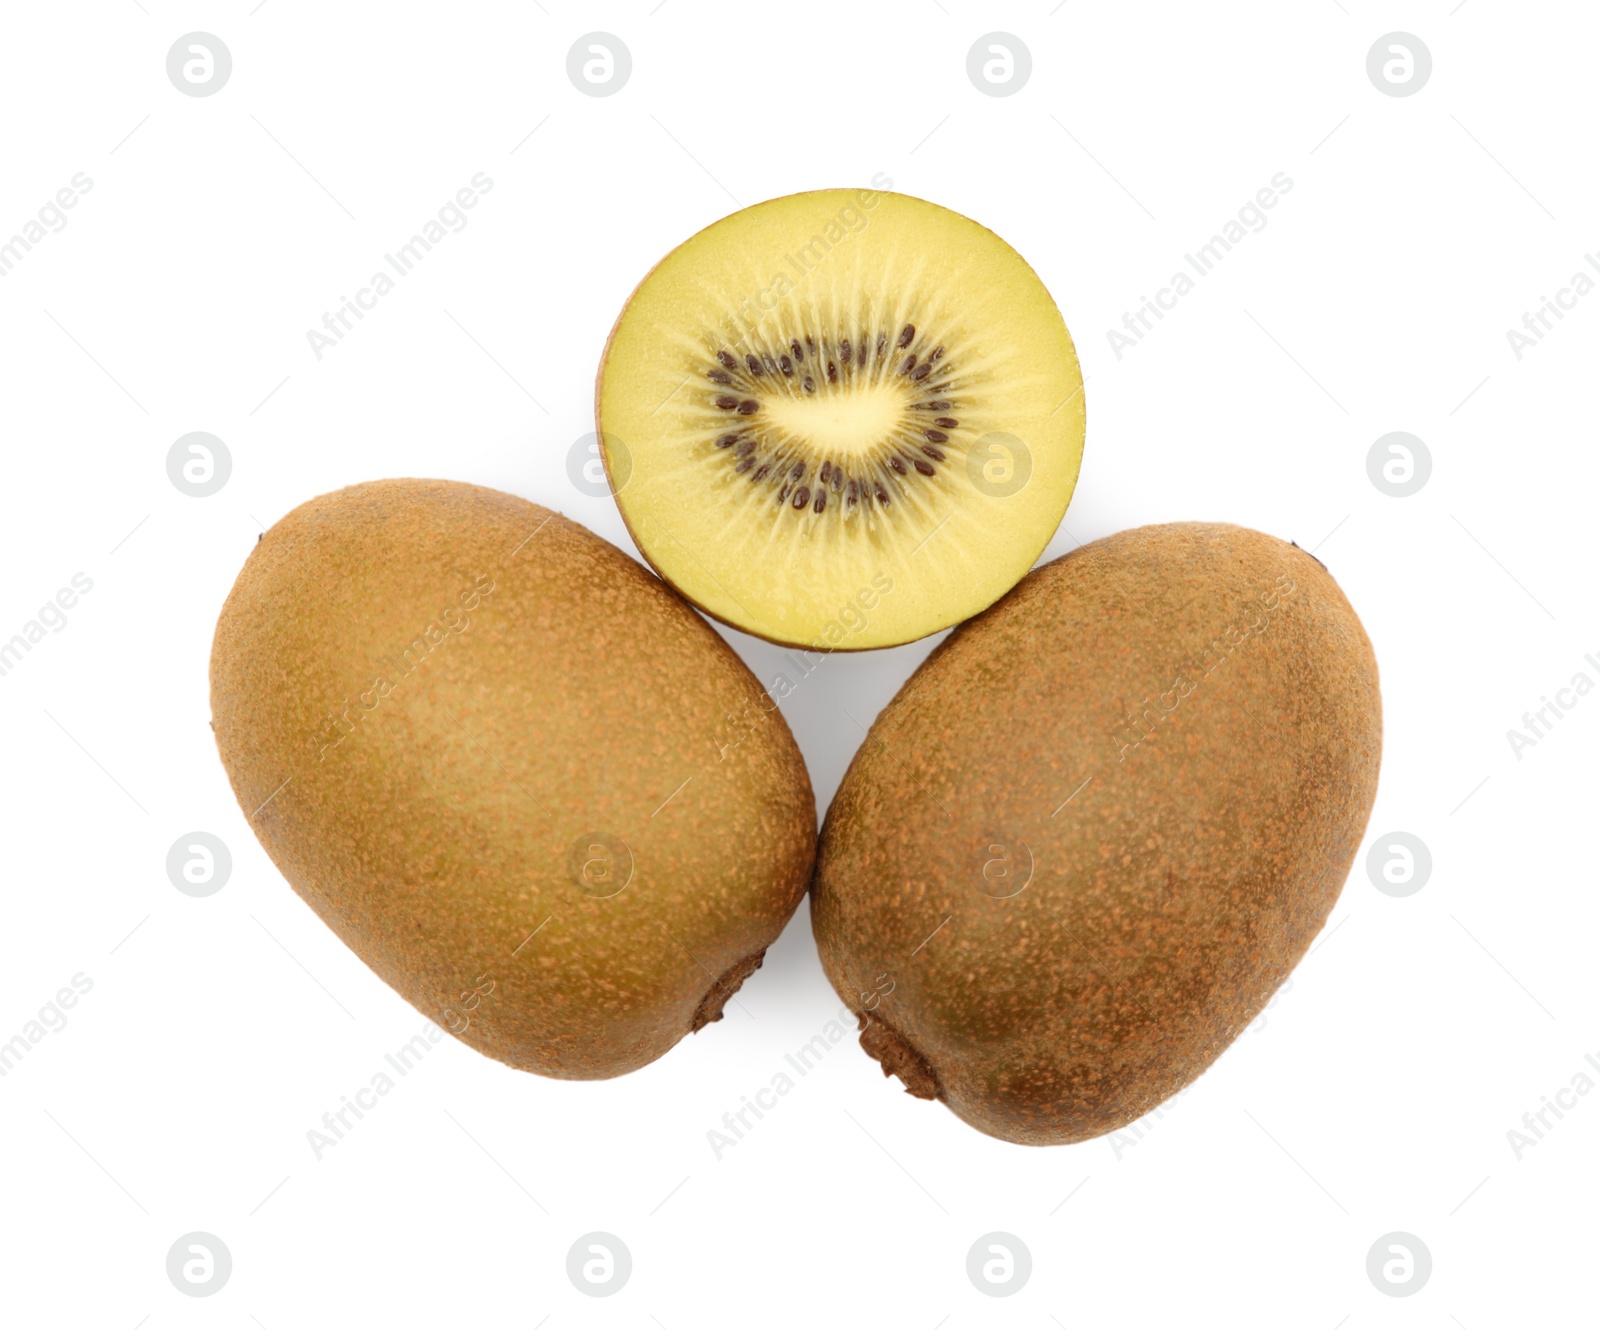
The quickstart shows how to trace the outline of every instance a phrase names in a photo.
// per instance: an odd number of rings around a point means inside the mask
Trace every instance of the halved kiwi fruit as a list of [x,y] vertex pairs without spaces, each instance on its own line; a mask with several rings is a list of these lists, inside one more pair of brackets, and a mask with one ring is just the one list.
[[1084,431],[1083,381],[1071,337],[1050,294],[1021,256],[994,233],[953,211],[907,196],[873,190],[827,190],[787,196],[742,210],[704,229],[664,258],[632,294],[611,333],[597,382],[597,424],[603,457],[624,519],[645,557],[667,581],[713,617],[775,642],[826,649],[864,649],[909,641],[969,618],[1010,589],[1028,570],[1059,525],[1078,475]]

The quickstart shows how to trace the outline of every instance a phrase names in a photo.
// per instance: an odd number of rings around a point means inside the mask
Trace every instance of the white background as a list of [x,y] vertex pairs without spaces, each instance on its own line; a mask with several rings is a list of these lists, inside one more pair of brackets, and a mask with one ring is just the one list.
[[[1505,734],[1600,652],[1593,577],[1595,294],[1518,360],[1505,334],[1600,250],[1593,149],[1600,22],[1589,6],[1477,0],[1231,4],[693,4],[327,4],[11,3],[0,16],[0,239],[20,228],[78,171],[94,188],[0,283],[5,474],[0,639],[81,572],[94,588],[0,683],[6,864],[0,925],[0,1041],[12,1037],[78,972],[94,987],[0,1082],[0,1322],[33,1326],[810,1326],[1511,1326],[1593,1323],[1600,1093],[1587,1095],[1518,1159],[1506,1135],[1600,1053],[1593,820],[1596,695],[1518,759]],[[1035,1151],[998,1142],[901,1093],[849,1039],[719,1160],[706,1137],[836,1013],[802,909],[724,1021],[624,1080],[573,1085],[516,1073],[448,1039],[320,1161],[305,1136],[425,1024],[327,931],[270,866],[234,802],[207,729],[207,659],[216,612],[260,529],[309,496],[376,476],[448,476],[552,505],[631,550],[611,500],[576,492],[565,459],[591,422],[593,372],[608,328],[633,284],[664,251],[736,206],[806,188],[867,184],[874,174],[991,225],[1037,267],[1073,329],[1086,372],[1089,431],[1079,490],[1047,558],[1122,527],[1184,518],[1239,521],[1317,549],[1367,623],[1383,673],[1386,758],[1371,833],[1412,832],[1432,850],[1432,878],[1403,900],[1379,893],[1359,859],[1325,935],[1262,1020],[1138,1138]],[[875,714],[934,643],[828,662],[784,704],[825,808],[860,736],[838,713]],[[480,170],[494,189],[380,306],[319,362],[305,335]],[[1294,189],[1140,344],[1117,358],[1106,335],[1279,171]],[[634,1273],[615,1297],[583,1297],[565,1275],[567,1248],[592,1229],[626,1242]],[[222,837],[235,862],[224,890],[193,900],[167,881],[168,847],[195,829]],[[198,29],[228,44],[234,72],[214,97],[181,96],[164,72],[168,47]],[[225,1241],[234,1273],[214,1297],[186,1298],[166,1277],[167,1248],[194,1229]],[[226,441],[234,472],[213,498],[180,494],[164,469],[172,441],[200,429]],[[965,73],[968,47],[997,28],[1028,44],[1034,71],[1015,96],[981,96]],[[614,97],[581,96],[565,74],[568,47],[594,29],[625,41],[634,71]],[[1365,73],[1368,48],[1397,29],[1428,44],[1434,72],[1416,96],[1382,96]],[[1385,1297],[1366,1276],[1367,1249],[1395,1229],[1423,1239],[1434,1273],[1414,1297]],[[965,1273],[972,1242],[998,1229],[1028,1245],[1034,1274],[1012,1297],[984,1297]],[[1434,470],[1419,494],[1393,499],[1368,480],[1367,450],[1394,429],[1425,440]],[[764,681],[780,667],[775,648],[727,634]]]

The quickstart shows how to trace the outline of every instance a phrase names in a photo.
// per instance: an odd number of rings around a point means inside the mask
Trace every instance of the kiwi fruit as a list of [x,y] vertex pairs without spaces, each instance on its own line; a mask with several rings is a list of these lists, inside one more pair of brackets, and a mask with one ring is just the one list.
[[861,1044],[917,1096],[939,1099],[970,1125],[1009,1142],[1044,1144],[1078,1142],[1132,1123],[1198,1076],[1259,1013],[1324,924],[1355,857],[1374,798],[1382,742],[1378,673],[1367,634],[1334,580],[1316,559],[1291,544],[1233,525],[1186,523],[1141,528],[1090,543],[1032,573],[992,609],[956,630],[917,671],[872,726],[826,815],[812,895],[813,926],[827,976],[862,1023]]
[[1051,295],[1021,256],[993,232],[942,206],[884,191],[836,189],[791,195],[744,209],[700,231],[661,260],[628,299],[609,338],[598,375],[595,410],[601,451],[623,518],[643,555],[665,580],[718,620],[772,641],[824,650],[856,650],[906,642],[959,622],[989,605],[1022,578],[1057,529],[1077,480],[1084,435],[1083,381],[1072,340]]
[[713,629],[636,561],[564,517],[502,492],[446,481],[386,480],[347,488],[296,507],[255,544],[219,616],[211,659],[211,705],[217,746],[241,808],[276,866],[325,923],[389,985],[431,1019],[479,1051],[523,1070],[574,1080],[615,1076],[645,1065],[712,1020],[756,966],[803,896],[815,852],[816,810],[805,767],[785,722],[757,681]]

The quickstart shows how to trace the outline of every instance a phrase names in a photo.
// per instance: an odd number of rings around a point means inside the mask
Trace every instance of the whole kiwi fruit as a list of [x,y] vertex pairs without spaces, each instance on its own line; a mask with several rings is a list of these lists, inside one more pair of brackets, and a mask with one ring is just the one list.
[[1129,1124],[1200,1075],[1262,1009],[1326,921],[1357,851],[1375,794],[1382,740],[1378,673],[1367,634],[1333,579],[1317,560],[1291,544],[1234,525],[1187,523],[1140,528],[1093,542],[1033,572],[995,606],[953,632],[874,722],[827,813],[812,894],[813,923],[826,975],[862,1022],[861,1044],[916,1095],[942,1100],[967,1123],[1004,1140],[1035,1145],[1081,1141]]
[[502,492],[445,481],[389,480],[354,486],[310,501],[285,516],[255,545],[220,614],[210,662],[215,741],[241,807],[276,866],[330,928],[402,997],[469,1045],[516,1068],[567,1079],[612,1077],[643,1066],[713,1019],[779,933],[804,893],[815,851],[816,811],[805,767],[785,722],[754,677],[711,627],[635,560],[564,517]]

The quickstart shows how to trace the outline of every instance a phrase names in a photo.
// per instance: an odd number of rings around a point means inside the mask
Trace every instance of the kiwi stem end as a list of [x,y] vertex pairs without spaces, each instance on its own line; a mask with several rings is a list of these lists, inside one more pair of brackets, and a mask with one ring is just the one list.
[[863,1049],[881,1064],[885,1076],[898,1076],[908,1094],[924,1099],[944,1099],[943,1091],[928,1061],[905,1039],[876,1016],[858,1013],[861,1030],[859,1041]]
[[764,949],[738,961],[718,978],[702,999],[693,1016],[689,1032],[696,1033],[706,1025],[723,1019],[725,1003],[734,995],[748,977],[762,965],[765,953]]

